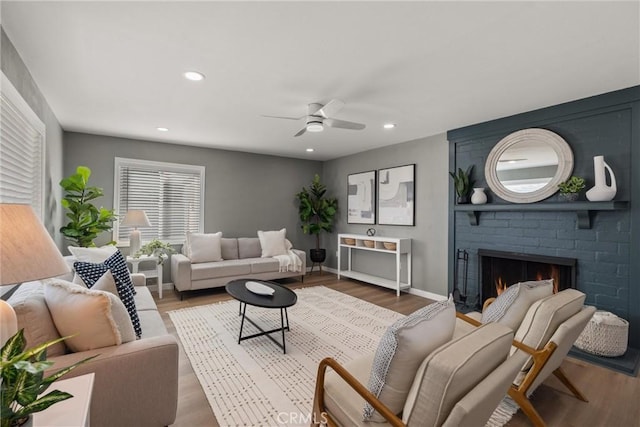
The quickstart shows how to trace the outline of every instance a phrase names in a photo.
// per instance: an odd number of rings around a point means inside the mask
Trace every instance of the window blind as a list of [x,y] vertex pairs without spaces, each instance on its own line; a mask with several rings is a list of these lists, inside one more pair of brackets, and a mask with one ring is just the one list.
[[[201,232],[203,228],[204,167],[169,163],[144,161],[133,159],[116,158],[115,208],[121,222],[128,210],[144,210],[152,227],[139,228],[143,242],[156,238],[168,243],[183,243],[187,232]],[[114,229],[114,239],[119,243],[128,243],[131,227],[116,225]]]
[[2,79],[2,89],[0,93],[0,202],[5,203],[27,204],[32,206],[36,214],[42,219],[43,215],[44,185],[44,154],[45,126],[38,118],[3,74]]

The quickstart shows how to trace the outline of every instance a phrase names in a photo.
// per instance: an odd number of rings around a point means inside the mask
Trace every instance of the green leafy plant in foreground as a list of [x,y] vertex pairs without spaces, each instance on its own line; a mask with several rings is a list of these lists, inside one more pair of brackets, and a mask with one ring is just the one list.
[[169,243],[164,243],[157,239],[154,239],[148,243],[144,245],[134,254],[134,258],[138,258],[143,255],[150,255],[158,257],[158,264],[162,264],[165,259],[165,254],[168,258],[168,256],[176,252]]
[[[60,185],[66,193],[60,203],[67,211],[66,215],[70,221],[59,230],[67,239],[73,241],[77,246],[86,247],[95,246],[93,241],[100,233],[112,230],[112,223],[116,218],[115,212],[102,207],[98,208],[90,202],[95,199],[104,195],[103,190],[98,187],[87,186],[92,171],[86,166],[78,166],[75,174],[61,180]],[[116,244],[112,240],[109,244]]]
[[303,187],[302,191],[297,193],[296,197],[299,201],[299,215],[302,225],[302,229],[304,233],[316,236],[316,249],[320,249],[320,232],[331,232],[334,219],[337,212],[338,202],[336,198],[325,198],[326,186],[320,182],[320,177],[316,173],[311,185],[307,188]]
[[573,193],[577,193],[585,187],[585,181],[582,177],[572,176],[568,180],[562,183],[558,184],[558,186],[560,193],[565,194]]
[[0,427],[9,427],[19,425],[21,421],[33,413],[43,411],[53,404],[74,397],[70,394],[59,390],[54,390],[39,398],[55,381],[75,368],[96,356],[85,359],[60,370],[49,376],[44,377],[44,371],[54,364],[46,360],[46,351],[48,347],[64,340],[66,337],[47,342],[27,350],[23,330],[21,329],[7,341],[0,351]]

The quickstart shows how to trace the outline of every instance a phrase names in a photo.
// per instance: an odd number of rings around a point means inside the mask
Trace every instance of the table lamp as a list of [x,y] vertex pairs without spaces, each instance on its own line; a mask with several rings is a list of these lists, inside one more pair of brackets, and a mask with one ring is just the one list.
[[140,249],[141,243],[141,234],[137,227],[150,227],[151,225],[147,216],[144,210],[129,210],[126,214],[121,224],[124,226],[134,227],[129,236],[130,244],[130,255],[134,256],[136,252]]
[[[69,268],[55,244],[42,223],[29,205],[11,204],[1,203],[0,208],[0,285],[19,284],[23,282],[59,276],[69,272]],[[17,332],[17,318],[12,306],[4,300],[0,300],[0,346],[4,345],[7,340]]]

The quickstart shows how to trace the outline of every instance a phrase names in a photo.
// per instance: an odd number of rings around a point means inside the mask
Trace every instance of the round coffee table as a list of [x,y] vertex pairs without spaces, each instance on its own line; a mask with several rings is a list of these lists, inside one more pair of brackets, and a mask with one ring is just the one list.
[[[276,283],[267,281],[248,279],[238,279],[228,283],[225,288],[227,292],[234,298],[240,302],[239,315],[242,316],[238,342],[252,338],[265,335],[280,347],[286,354],[285,330],[290,331],[288,317],[287,308],[294,305],[297,301],[297,295],[289,289]],[[246,316],[246,311],[247,305],[271,309],[280,309],[281,327],[266,331]],[[246,282],[256,282],[274,290],[273,295],[263,295],[250,291],[246,286]],[[243,328],[245,319],[256,327],[261,332],[247,336],[242,336]],[[282,343],[279,342],[269,334],[280,332],[282,333]]]

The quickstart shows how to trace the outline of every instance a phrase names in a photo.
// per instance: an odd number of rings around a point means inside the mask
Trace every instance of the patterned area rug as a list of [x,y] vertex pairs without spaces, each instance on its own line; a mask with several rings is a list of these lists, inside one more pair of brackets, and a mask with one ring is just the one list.
[[[239,303],[234,300],[210,305],[186,308],[169,312],[185,350],[216,417],[221,426],[240,426],[309,425],[317,367],[320,360],[331,356],[343,364],[362,355],[375,352],[380,338],[390,324],[405,316],[322,286],[296,290],[299,302],[288,310],[291,331],[286,332],[287,355],[265,336],[237,343],[241,318],[238,314]],[[248,306],[246,315],[266,329],[278,328],[280,324],[279,311]],[[243,336],[258,332],[254,326],[245,321]],[[510,420],[502,416],[492,421],[490,426],[501,426]],[[281,340],[280,334],[272,334],[276,339]]]

